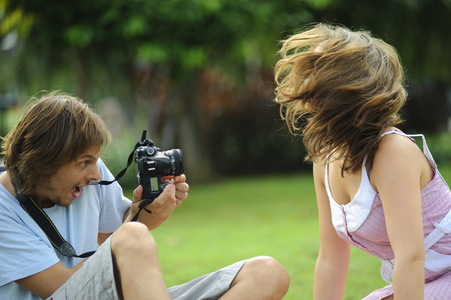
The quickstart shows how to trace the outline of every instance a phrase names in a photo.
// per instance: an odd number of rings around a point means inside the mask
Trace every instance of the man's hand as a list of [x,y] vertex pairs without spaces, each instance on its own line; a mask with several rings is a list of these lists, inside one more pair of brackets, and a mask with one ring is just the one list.
[[183,173],[182,175],[174,177],[175,178],[169,177],[163,177],[162,180],[170,180],[172,179],[176,189],[175,195],[176,199],[176,206],[178,206],[183,202],[181,201],[185,200],[188,196],[189,185],[186,182],[186,177]]
[[[188,196],[189,185],[185,182],[187,177],[184,175],[173,177],[165,177],[161,180],[169,180],[168,184],[160,195],[149,205],[144,208],[151,211],[151,215],[143,209],[139,215],[138,221],[146,225],[151,230],[158,227],[169,218],[175,208],[181,204]],[[142,186],[138,186],[133,193],[132,205],[127,218],[126,221],[130,221],[139,210],[138,205],[141,203],[143,190]]]

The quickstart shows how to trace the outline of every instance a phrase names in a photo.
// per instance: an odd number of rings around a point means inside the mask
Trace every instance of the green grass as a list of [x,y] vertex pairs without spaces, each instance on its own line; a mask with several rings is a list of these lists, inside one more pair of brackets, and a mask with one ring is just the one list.
[[[290,273],[291,283],[289,291],[284,299],[312,299],[313,274],[319,243],[315,194],[311,175],[307,174],[301,175],[253,177],[228,179],[222,182],[206,185],[194,185],[190,187],[189,197],[161,227],[152,232],[159,246],[160,262],[168,286],[179,284],[242,259],[260,255],[270,255],[279,260]],[[353,247],[350,267],[344,299],[361,299],[375,289],[380,288],[387,284],[380,277],[380,260]],[[441,168],[441,173],[445,178],[451,178],[451,168]]]

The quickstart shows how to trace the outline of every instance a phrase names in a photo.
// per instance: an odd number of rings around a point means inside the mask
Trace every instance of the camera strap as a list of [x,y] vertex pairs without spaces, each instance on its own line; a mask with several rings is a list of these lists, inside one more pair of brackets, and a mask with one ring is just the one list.
[[[130,154],[128,158],[126,167],[121,171],[118,173],[114,179],[110,181],[102,180],[90,183],[93,185],[108,185],[113,183],[114,182],[119,180],[126,172],[128,168],[131,164],[133,161],[134,152],[135,152],[137,148],[143,145],[143,141],[136,143],[134,148]],[[137,221],[138,218],[141,211],[142,210],[144,210],[150,214],[152,214],[151,210],[145,208],[145,206],[149,205],[153,200],[149,199],[143,199],[140,203],[138,207],[140,207],[138,211],[132,219],[131,221]],[[143,133],[143,137],[146,135],[144,134]],[[144,140],[144,138],[142,138],[142,140]]]
[[15,183],[11,181],[14,187],[19,202],[23,208],[34,220],[44,232],[54,247],[63,255],[67,257],[72,257],[85,258],[90,256],[96,252],[94,251],[87,252],[80,255],[77,255],[75,250],[72,245],[65,240],[61,235],[54,224],[45,212],[46,211],[42,210],[30,196],[20,193],[17,188]]
[[134,147],[128,158],[126,167],[118,173],[114,179],[110,181],[103,180],[91,182],[91,185],[108,185],[113,183],[114,182],[119,180],[126,172],[129,167],[133,161],[134,152],[135,152],[138,147],[143,145],[143,143],[142,142],[138,142]]
[[[54,224],[44,210],[42,210],[30,196],[23,194],[19,192],[15,183],[11,181],[14,187],[19,202],[23,208],[32,218],[36,222],[46,235],[54,247],[63,255],[67,257],[72,257],[85,258],[90,256],[96,252],[92,251],[77,255],[75,250],[72,245],[65,240],[61,235]],[[102,180],[90,183],[93,185],[108,185],[120,179],[125,173],[128,168],[132,163],[135,150],[140,146],[143,145],[142,141],[136,144],[133,150],[130,154],[127,161],[127,166],[121,171],[117,175],[114,179],[110,181]],[[144,208],[153,201],[149,199],[143,199],[139,205],[139,210],[132,219],[133,222],[137,220],[142,209],[151,214],[151,210]],[[0,166],[0,172],[6,171],[5,166]]]

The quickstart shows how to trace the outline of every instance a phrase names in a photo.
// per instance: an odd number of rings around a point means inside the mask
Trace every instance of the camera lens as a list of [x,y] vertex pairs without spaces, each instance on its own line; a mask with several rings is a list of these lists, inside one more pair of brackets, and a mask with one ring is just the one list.
[[174,150],[165,151],[164,154],[169,157],[170,157],[171,163],[171,170],[173,175],[179,175],[183,174],[184,170],[183,159],[182,151],[179,149],[172,149]]

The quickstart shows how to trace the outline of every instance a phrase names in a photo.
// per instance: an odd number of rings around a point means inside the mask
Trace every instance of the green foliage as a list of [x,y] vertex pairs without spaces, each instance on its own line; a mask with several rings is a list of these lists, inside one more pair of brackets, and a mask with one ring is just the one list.
[[141,60],[148,61],[152,61],[156,63],[163,63],[168,60],[168,54],[166,51],[165,47],[157,43],[150,42],[148,43],[144,43],[139,46],[138,45],[137,52],[138,56]]
[[[185,0],[149,1],[138,0],[128,1],[121,0],[109,1],[99,0],[94,2],[86,0],[64,2],[53,0],[46,1],[44,6],[41,0],[17,1],[6,2],[6,14],[21,10],[34,18],[33,29],[27,37],[28,47],[43,47],[48,44],[50,51],[83,50],[86,55],[98,57],[119,51],[136,53],[130,60],[163,63],[177,68],[176,74],[185,73],[216,62],[219,55],[224,60],[237,54],[234,49],[248,39],[260,41],[268,40],[272,42],[287,25],[273,15],[283,13],[290,6],[295,6],[284,2],[268,1]],[[307,17],[304,13],[298,21],[305,22]],[[109,46],[109,52],[98,51]],[[64,63],[64,60],[59,62],[55,59],[54,63]]]
[[[102,154],[101,158],[108,167],[114,177],[127,166],[127,161],[131,152],[133,151],[134,147],[139,140],[140,136],[138,132],[132,132],[129,130],[125,129],[119,140],[113,140],[113,142],[109,149],[108,149]],[[137,175],[138,171],[136,164],[133,159],[132,163],[124,175],[119,181],[119,182],[123,188],[135,189],[138,185]]]
[[318,10],[327,8],[331,3],[335,2],[332,0],[304,0],[305,2],[309,4],[309,6],[315,9],[319,9]]
[[[272,73],[279,41],[307,23],[321,21],[341,23],[355,29],[367,29],[395,46],[399,51],[407,71],[410,98],[405,114],[409,130],[434,132],[445,130],[450,112],[447,88],[451,82],[450,63],[448,29],[451,25],[449,1],[389,0],[286,0],[282,1],[266,0],[96,0],[63,1],[49,0],[5,0],[0,2],[0,35],[16,34],[20,37],[17,46],[0,55],[0,89],[5,92],[16,88],[21,97],[26,98],[38,91],[58,89],[72,93],[94,104],[112,96],[123,102],[132,128],[135,124],[136,115],[144,113],[148,123],[144,125],[159,139],[164,134],[173,139],[165,144],[187,149],[187,140],[199,148],[186,150],[188,161],[210,177],[209,170],[218,167],[228,174],[236,174],[242,171],[256,171],[269,158],[287,156],[284,162],[273,163],[272,169],[287,170],[287,162],[301,162],[304,150],[298,145],[290,145],[292,139],[280,134],[277,114],[265,107],[272,96]],[[201,79],[204,72],[218,72],[219,76],[206,82]],[[195,155],[203,159],[209,158],[210,168],[195,160]],[[208,114],[210,106],[216,106],[212,114]]]
[[447,166],[451,164],[451,132],[444,132],[446,133],[431,135],[426,135],[428,146],[435,160],[439,167],[443,165]]

